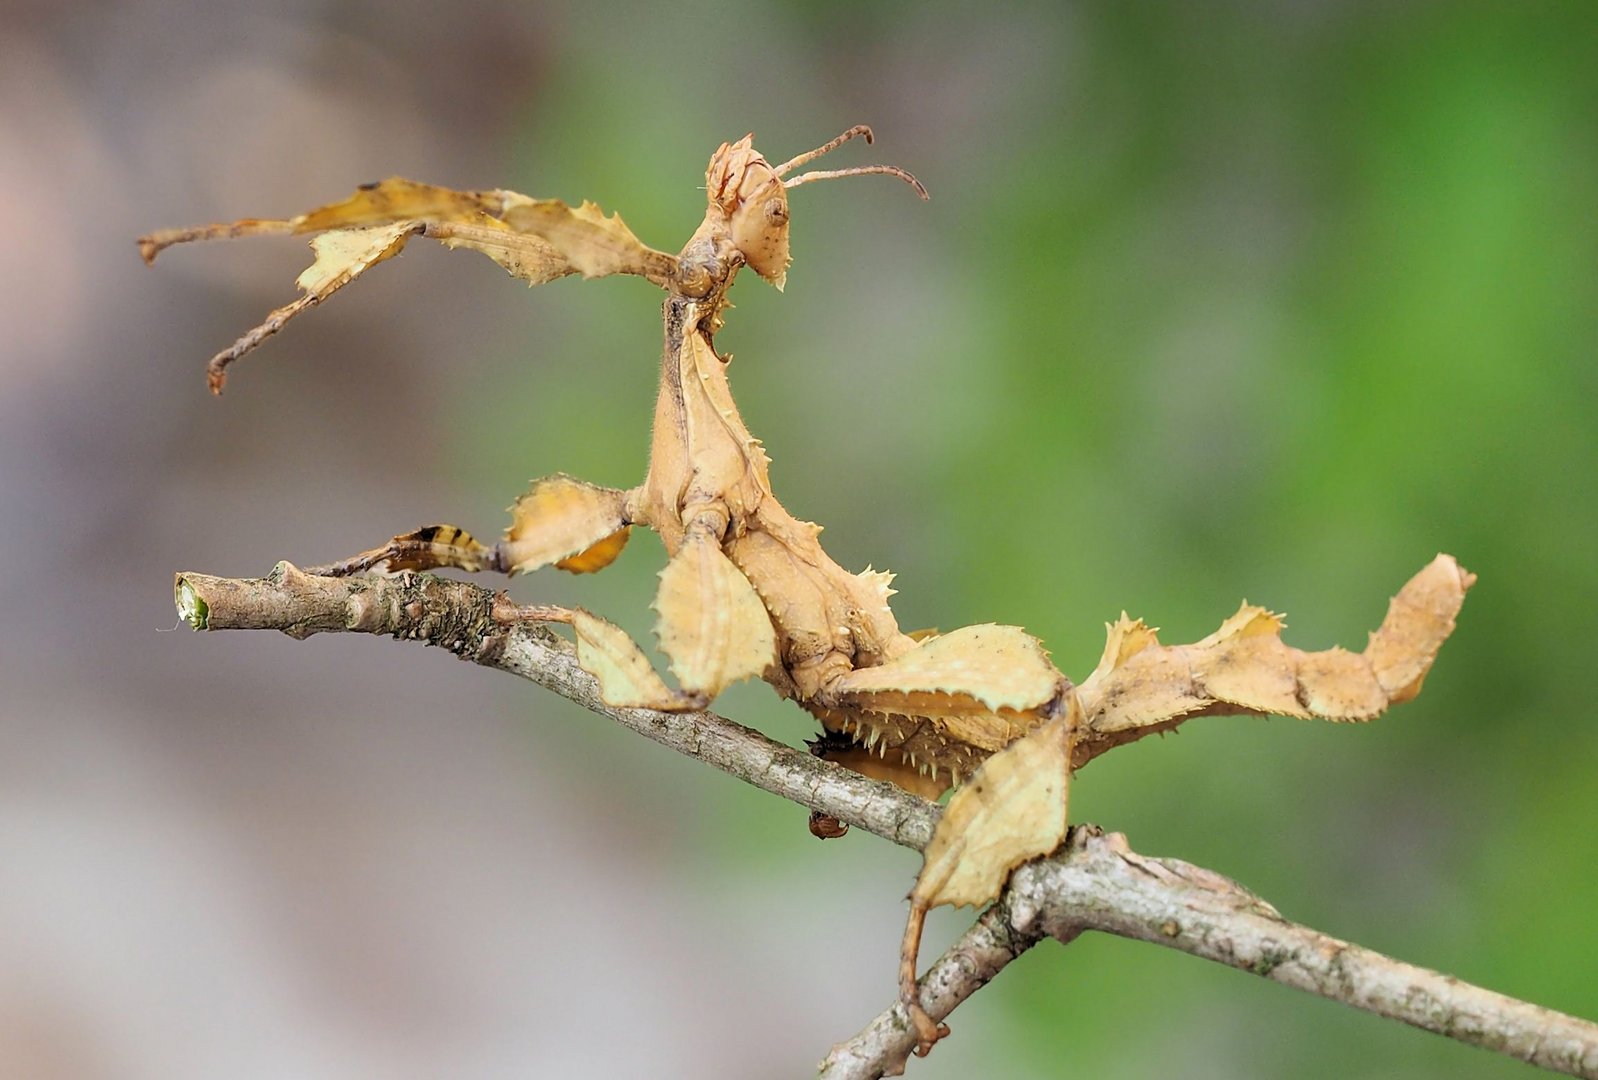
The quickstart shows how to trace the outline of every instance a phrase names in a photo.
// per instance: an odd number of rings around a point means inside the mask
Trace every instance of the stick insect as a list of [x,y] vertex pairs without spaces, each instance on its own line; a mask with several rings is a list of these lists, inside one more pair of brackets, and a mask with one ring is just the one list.
[[[774,167],[746,137],[720,146],[708,163],[706,217],[676,255],[646,247],[616,215],[503,190],[460,191],[393,178],[362,187],[348,198],[288,219],[261,219],[152,233],[138,242],[147,263],[173,243],[249,236],[308,234],[317,258],[297,281],[303,293],[209,361],[208,386],[220,394],[230,364],[418,236],[481,252],[532,285],[570,276],[639,275],[664,290],[664,343],[649,462],[643,482],[629,490],[601,487],[559,473],[536,481],[510,508],[511,524],[497,543],[482,544],[463,528],[441,523],[396,536],[376,549],[309,571],[328,575],[448,569],[516,575],[551,565],[573,573],[594,573],[615,561],[635,525],[656,530],[669,556],[654,599],[659,645],[677,685],[668,685],[637,644],[615,625],[582,609],[545,606],[523,610],[573,628],[580,664],[597,678],[609,705],[677,711],[702,709],[732,682],[758,677],[814,715],[823,729],[817,754],[931,799],[982,772],[956,794],[928,851],[901,949],[899,992],[924,1054],[946,1031],[919,1004],[915,974],[922,920],[931,905],[991,900],[1015,864],[1055,848],[1063,837],[1070,771],[1107,749],[1204,713],[1247,711],[1364,720],[1416,691],[1471,579],[1444,555],[1406,588],[1365,654],[1301,653],[1280,644],[1278,619],[1248,607],[1197,646],[1162,647],[1142,623],[1117,623],[1099,669],[1079,688],[1054,666],[1038,641],[1017,627],[983,624],[939,634],[904,634],[889,607],[891,574],[846,571],[823,551],[817,525],[794,518],[772,493],[767,454],[739,415],[714,338],[723,323],[729,287],[744,266],[781,290],[789,265],[789,190],[816,181],[871,174],[895,177],[926,199],[926,190],[909,172],[889,164],[795,172],[852,139],[873,137],[863,124]],[[811,828],[819,836],[842,835],[837,821],[812,815]]]

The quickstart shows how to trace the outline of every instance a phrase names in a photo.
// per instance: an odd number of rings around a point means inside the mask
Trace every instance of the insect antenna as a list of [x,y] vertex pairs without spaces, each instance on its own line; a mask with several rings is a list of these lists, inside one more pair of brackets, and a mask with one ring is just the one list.
[[[871,165],[836,170],[816,171],[805,173],[784,181],[784,188],[790,188],[815,181],[856,175],[879,174],[895,176],[910,184],[922,199],[928,199],[927,189],[912,175],[899,167],[883,165]],[[793,170],[812,161],[856,137],[863,136],[866,143],[870,144],[875,140],[869,125],[856,125],[821,146],[795,157],[775,168],[775,176],[782,177]]]
[[827,153],[857,136],[863,136],[868,146],[874,142],[873,132],[868,125],[860,124],[850,128],[821,146],[793,158],[779,166],[774,171],[779,177]]
[[903,180],[912,186],[923,201],[929,198],[928,192],[918,179],[907,171],[896,166],[880,165],[870,165],[837,170],[813,171],[784,181],[784,188],[791,188],[814,181],[858,175],[873,174],[891,175]]

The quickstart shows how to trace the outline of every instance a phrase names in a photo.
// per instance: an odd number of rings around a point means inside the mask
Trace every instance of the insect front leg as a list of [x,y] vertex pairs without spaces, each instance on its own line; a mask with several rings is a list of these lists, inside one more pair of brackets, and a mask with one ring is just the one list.
[[626,491],[589,484],[560,473],[537,481],[511,506],[512,522],[501,541],[491,546],[482,544],[464,529],[448,524],[433,525],[394,537],[386,544],[341,561],[314,568],[309,572],[330,576],[342,576],[374,570],[393,571],[450,568],[471,572],[492,571],[509,574],[525,573],[550,564],[573,573],[595,572],[609,565],[618,556],[630,533]]
[[776,661],[776,635],[770,617],[750,582],[722,550],[719,537],[727,522],[725,511],[714,510],[688,516],[683,541],[661,576],[654,609],[658,612],[657,635],[680,689],[668,688],[637,644],[618,627],[580,611],[572,624],[578,637],[578,663],[600,681],[602,700],[617,707],[646,707],[666,711],[684,711],[704,708],[731,682],[763,675]]
[[658,615],[657,634],[672,671],[685,692],[702,697],[707,702],[733,681],[760,677],[777,662],[776,636],[770,614],[749,580],[724,552],[720,541],[728,520],[725,509],[715,504],[699,512],[684,514],[686,529],[682,544],[661,575],[654,608]]

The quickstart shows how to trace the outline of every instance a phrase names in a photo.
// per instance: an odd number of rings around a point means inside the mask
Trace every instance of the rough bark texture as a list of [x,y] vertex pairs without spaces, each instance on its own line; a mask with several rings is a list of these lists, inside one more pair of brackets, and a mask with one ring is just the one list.
[[[1375,953],[1287,920],[1267,903],[1226,877],[1178,860],[1146,857],[1129,850],[1125,838],[1082,825],[1060,853],[1017,869],[1005,893],[920,981],[922,1005],[940,1020],[1034,943],[1048,936],[1065,943],[1090,928],[1171,947],[1555,1071],[1598,1079],[1598,1026]],[[427,575],[333,578],[309,575],[284,562],[262,579],[231,579],[191,573],[177,575],[178,612],[195,629],[275,629],[300,639],[319,632],[357,631],[442,646],[464,659],[518,674],[652,739],[760,787],[903,846],[923,849],[939,817],[939,808],[887,782],[871,780],[710,713],[671,713],[608,707],[600,700],[595,680],[577,666],[573,647],[535,620],[565,616],[559,609],[520,607],[481,587]],[[828,1078],[891,1076],[902,1070],[917,1037],[902,1006],[895,1005],[826,1057],[821,1073]]]

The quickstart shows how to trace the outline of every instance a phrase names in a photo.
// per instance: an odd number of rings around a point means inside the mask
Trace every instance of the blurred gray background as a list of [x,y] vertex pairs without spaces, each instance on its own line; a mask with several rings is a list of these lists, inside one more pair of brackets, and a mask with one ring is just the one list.
[[[174,250],[146,271],[132,241],[150,228],[303,211],[386,175],[600,202],[654,246],[676,250],[700,220],[708,154],[749,130],[776,161],[867,121],[879,144],[840,150],[829,166],[888,160],[920,175],[933,201],[873,177],[796,191],[787,294],[747,277],[720,338],[747,421],[772,451],[776,489],[847,567],[897,570],[902,625],[1025,624],[1077,678],[1097,661],[1104,623],[1125,609],[1191,641],[1248,600],[1289,612],[1293,644],[1362,646],[1394,589],[1441,549],[1482,576],[1423,696],[1368,728],[1220,719],[1111,755],[1075,784],[1072,818],[1126,831],[1137,849],[1212,866],[1321,929],[1546,1005],[1598,1017],[1598,738],[1589,673],[1598,652],[1594,376],[1598,27],[1591,4],[964,5],[179,3],[0,4],[0,508],[0,1075],[23,1077],[797,1076],[892,999],[896,943],[917,857],[865,835],[817,844],[797,809],[655,747],[518,681],[383,639],[173,632],[172,572],[263,573],[279,558],[314,564],[437,519],[492,535],[527,479],[558,470],[624,487],[642,476],[659,344],[658,295],[640,280],[564,281],[529,292],[484,259],[417,244],[239,364],[224,399],[205,394],[204,360],[293,294],[308,253],[298,239]],[[1097,937],[1032,952],[953,1017],[955,1035],[911,1076],[1523,1076],[1525,1067],[1163,950]],[[582,603],[647,638],[659,543],[641,535],[612,570],[580,581],[545,573],[512,584],[517,598]],[[720,709],[794,744],[812,725],[759,685],[727,694]],[[940,912],[928,958],[970,920]]]

